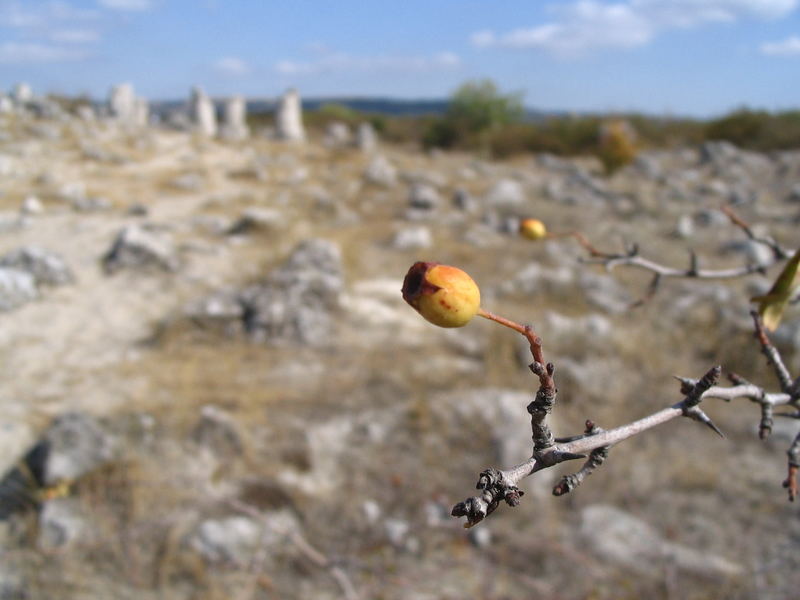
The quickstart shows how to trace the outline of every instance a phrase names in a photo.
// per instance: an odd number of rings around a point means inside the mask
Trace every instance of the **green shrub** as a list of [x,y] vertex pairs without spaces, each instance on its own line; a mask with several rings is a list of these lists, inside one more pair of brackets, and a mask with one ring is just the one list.
[[432,121],[423,135],[423,145],[427,148],[433,147],[450,148],[456,146],[478,148],[483,151],[490,150],[492,136],[503,127],[520,121],[524,114],[520,93],[502,94],[490,79],[467,81],[452,93],[445,116]]
[[637,149],[636,133],[628,121],[619,119],[602,123],[598,133],[598,143],[596,154],[601,161],[607,174],[611,174],[635,160]]

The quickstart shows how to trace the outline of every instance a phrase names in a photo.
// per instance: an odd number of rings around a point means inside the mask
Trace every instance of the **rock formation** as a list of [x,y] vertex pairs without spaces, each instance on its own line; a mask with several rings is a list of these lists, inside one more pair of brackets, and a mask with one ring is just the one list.
[[305,133],[302,120],[302,113],[301,100],[298,92],[294,89],[290,89],[281,98],[276,109],[275,120],[277,137],[282,140],[300,142],[305,141]]

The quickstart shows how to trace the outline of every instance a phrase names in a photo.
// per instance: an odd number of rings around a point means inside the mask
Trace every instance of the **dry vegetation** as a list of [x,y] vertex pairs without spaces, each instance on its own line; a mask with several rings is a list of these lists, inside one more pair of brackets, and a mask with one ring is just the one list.
[[[397,183],[383,188],[362,177],[373,156],[348,148],[282,144],[261,138],[231,144],[158,129],[125,134],[111,124],[5,118],[0,151],[10,166],[0,185],[2,210],[17,211],[25,196],[36,195],[45,207],[25,225],[0,232],[0,253],[31,243],[59,253],[75,272],[75,284],[44,291],[40,299],[0,316],[3,419],[30,428],[27,445],[58,415],[79,410],[98,417],[116,442],[115,460],[69,484],[68,491],[41,506],[61,507],[82,526],[62,540],[45,538],[34,511],[0,523],[0,598],[111,598],[164,599],[335,598],[344,595],[330,567],[317,565],[281,528],[297,531],[345,573],[362,598],[789,598],[800,582],[798,513],[781,488],[791,427],[782,421],[770,441],[758,441],[756,407],[710,401],[704,407],[728,437],[722,441],[691,422],[673,422],[614,448],[606,465],[572,495],[555,499],[549,492],[559,473],[544,472],[525,481],[523,505],[513,510],[503,509],[469,533],[447,514],[484,466],[526,459],[530,432],[525,406],[537,385],[517,336],[484,322],[447,332],[424,323],[400,298],[401,278],[413,260],[427,259],[462,266],[480,283],[486,308],[536,325],[555,368],[560,400],[554,414],[556,433],[576,433],[588,417],[608,428],[681,399],[673,374],[696,376],[717,363],[767,387],[772,382],[751,332],[747,298],[766,288],[776,272],[725,282],[669,281],[652,301],[633,312],[626,307],[646,289],[648,274],[622,269],[611,275],[579,262],[583,250],[569,238],[532,244],[512,234],[514,218],[536,216],[552,231],[583,230],[600,248],[619,248],[621,239],[640,243],[642,253],[669,264],[685,264],[691,246],[709,267],[744,263],[746,256],[725,246],[742,235],[713,212],[738,188],[757,193],[736,210],[789,247],[797,247],[797,202],[787,200],[800,175],[800,154],[757,155],[739,166],[703,162],[696,149],[644,153],[661,174],[638,162],[607,178],[594,157],[559,161],[527,154],[495,163],[459,153],[424,153],[386,144],[378,150],[401,172]],[[315,344],[261,342],[199,326],[186,316],[186,305],[216,290],[253,284],[282,263],[300,240],[329,239],[341,248],[344,285],[332,335]],[[121,226],[145,221],[171,237],[182,266],[175,272],[126,270],[107,277],[98,263]],[[598,545],[592,531],[613,523],[591,519],[609,506],[654,528],[661,546],[651,555],[616,553]],[[203,555],[196,542],[200,526],[216,519],[251,519],[235,503],[255,507],[266,516],[257,539],[246,539],[228,558]],[[224,234],[246,209],[276,210],[280,224],[238,235]],[[796,374],[800,368],[797,306],[788,312],[778,344]],[[442,197],[436,209],[409,212],[409,183],[429,181]],[[91,212],[74,211],[67,188],[77,182],[109,207]],[[400,248],[393,241],[397,232],[423,226],[432,234],[430,248]],[[521,200],[490,199],[499,180],[515,181],[523,193]],[[668,544],[735,567],[690,566]],[[587,176],[604,190],[591,195],[581,183],[573,201],[561,189]],[[463,211],[450,203],[457,188],[469,193],[475,205]],[[8,468],[28,449],[1,443]],[[688,240],[673,235],[684,215],[695,224]],[[130,213],[132,204],[145,208],[147,217]]]

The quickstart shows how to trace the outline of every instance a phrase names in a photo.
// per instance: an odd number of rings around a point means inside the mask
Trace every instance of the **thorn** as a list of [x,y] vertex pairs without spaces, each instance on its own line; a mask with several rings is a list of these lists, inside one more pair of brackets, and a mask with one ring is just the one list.
[[744,378],[737,374],[732,372],[728,372],[727,376],[731,383],[735,385],[743,385],[748,383]]
[[698,275],[699,267],[698,259],[697,255],[693,249],[689,249],[690,259],[690,266],[687,274],[690,276],[695,277]]
[[704,412],[699,407],[695,406],[688,409],[684,415],[695,421],[705,425],[724,439],[726,437],[723,433]]
[[681,383],[680,393],[684,395],[688,394],[692,390],[696,384],[697,380],[679,376],[672,376]]

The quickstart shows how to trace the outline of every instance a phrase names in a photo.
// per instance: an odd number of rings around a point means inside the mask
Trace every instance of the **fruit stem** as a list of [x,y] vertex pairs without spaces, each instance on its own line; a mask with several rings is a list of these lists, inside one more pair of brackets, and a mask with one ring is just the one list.
[[592,257],[605,257],[609,255],[596,249],[582,232],[575,230],[576,231],[558,232],[549,232],[545,235],[547,239],[554,239],[570,237],[574,238]]
[[546,365],[542,350],[542,342],[531,326],[523,325],[480,308],[476,314],[482,317],[507,327],[521,334],[528,340],[535,363],[539,363],[540,372],[534,371],[539,377],[542,389],[555,390],[554,384],[552,378],[552,365]]
[[528,335],[529,329],[522,325],[513,321],[500,316],[485,310],[483,308],[479,308],[477,314],[482,317],[498,323],[516,331],[527,337]]

